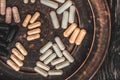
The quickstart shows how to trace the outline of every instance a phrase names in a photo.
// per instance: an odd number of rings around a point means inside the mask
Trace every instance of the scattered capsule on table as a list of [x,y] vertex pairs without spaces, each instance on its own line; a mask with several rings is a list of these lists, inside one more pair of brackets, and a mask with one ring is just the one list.
[[13,7],[12,9],[14,20],[17,24],[18,23],[22,20],[20,20],[20,15],[17,7]]
[[35,3],[36,0],[31,0],[31,3]]
[[50,67],[43,63],[39,61],[36,63],[36,66],[41,68],[47,71],[51,70],[50,69]]
[[61,24],[62,29],[66,29],[68,26],[69,15],[68,11],[64,11],[66,12],[63,12],[62,22],[62,26]]
[[79,34],[75,42],[77,44],[75,45],[80,45],[82,42],[84,38],[87,33],[88,32],[84,29],[82,29]]
[[50,14],[51,19],[54,27],[54,29],[58,29],[60,27],[59,20],[58,19],[55,11],[51,11]]
[[43,46],[40,50],[40,53],[44,53],[45,52],[51,47],[52,47],[53,43],[51,42],[49,42]]
[[50,49],[48,49],[44,54],[40,56],[40,60],[43,61],[54,52]]
[[0,11],[1,15],[5,15],[6,11],[6,0],[0,0]]
[[29,25],[28,24],[28,29],[33,29],[38,27],[41,26],[41,22],[36,22],[34,23],[33,23]]
[[29,13],[25,18],[22,25],[23,27],[27,27],[28,24],[31,18],[31,15]]
[[74,61],[74,59],[71,55],[66,49],[65,51],[64,49],[63,54],[67,60],[71,63],[75,62]]
[[69,19],[69,23],[73,23],[75,18],[75,8],[76,10],[75,6],[71,6],[70,8]]
[[62,57],[57,59],[56,59],[52,61],[51,60],[51,65],[54,66],[66,60],[64,59],[66,58]]
[[30,20],[30,23],[33,23],[39,18],[40,14],[39,12],[35,12],[35,13]]
[[23,62],[13,54],[9,57],[20,67],[23,66]]
[[54,2],[50,0],[40,0],[41,4],[43,4],[54,9],[57,9],[58,7],[58,3]]
[[12,11],[11,7],[7,7],[6,10],[6,15],[5,22],[8,24],[10,24],[12,20]]
[[71,44],[75,43],[75,41],[80,31],[79,27],[78,29],[77,27],[72,34],[69,40],[69,41]]
[[62,6],[57,9],[57,13],[60,14],[61,14],[72,5],[72,1],[71,0],[67,0]]
[[35,34],[27,36],[27,41],[30,41],[40,38],[40,34],[38,33],[39,34]]
[[19,71],[20,69],[21,68],[17,65],[11,60],[7,60],[7,64],[16,71]]
[[28,4],[29,0],[24,0],[22,1],[26,4]]
[[41,32],[41,29],[40,28],[36,28],[36,29],[31,30],[26,33],[29,35],[37,34]]
[[48,75],[48,73],[44,70],[38,67],[35,67],[34,70],[41,75],[45,77],[49,76]]
[[53,60],[56,58],[56,54],[54,53],[52,54],[47,58],[44,60],[44,64],[48,64]]
[[50,70],[49,72],[48,70],[48,75],[52,76],[61,75],[63,74],[63,71],[61,70]]
[[66,1],[64,0],[54,0],[60,3],[64,3]]
[[53,50],[54,50],[58,57],[62,57],[62,53],[60,49],[57,44],[53,44]]
[[24,47],[20,42],[18,42],[15,44],[18,50],[19,50],[25,57],[28,53]]
[[76,23],[72,23],[65,31],[64,34],[63,32],[64,37],[69,37],[75,29],[77,26],[77,24]]

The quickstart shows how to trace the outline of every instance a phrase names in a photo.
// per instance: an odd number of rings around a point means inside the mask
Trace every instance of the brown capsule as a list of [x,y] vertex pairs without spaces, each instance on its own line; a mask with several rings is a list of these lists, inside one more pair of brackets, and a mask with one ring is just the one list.
[[26,33],[29,35],[37,34],[41,32],[40,28],[36,28],[36,29],[31,30]]
[[6,9],[6,0],[0,0],[0,11],[1,15],[5,15]]
[[12,11],[11,7],[7,7],[6,10],[6,18],[5,22],[9,24],[11,23],[12,17]]
[[30,41],[40,38],[40,34],[34,34],[27,37],[28,42],[29,41]]
[[22,27],[27,27],[28,24],[31,18],[31,15],[29,13],[25,18],[22,25],[24,26]]
[[33,23],[29,25],[28,24],[28,29],[33,29],[38,27],[41,26],[41,22],[36,22],[34,23]]
[[34,23],[38,18],[40,15],[40,13],[39,12],[35,12],[35,13],[32,18],[31,17],[30,23]]

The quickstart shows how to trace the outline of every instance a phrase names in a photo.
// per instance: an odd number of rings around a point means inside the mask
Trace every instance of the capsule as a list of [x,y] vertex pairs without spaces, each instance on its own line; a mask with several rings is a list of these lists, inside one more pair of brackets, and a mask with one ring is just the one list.
[[38,67],[35,67],[34,70],[41,75],[45,77],[49,76],[48,75],[48,73],[44,70]]
[[14,20],[17,24],[18,23],[22,20],[20,20],[20,15],[17,7],[14,7],[12,8]]
[[75,6],[71,6],[70,8],[69,19],[69,23],[73,23],[75,18]]
[[52,42],[48,42],[47,44],[43,46],[40,50],[40,53],[44,53],[45,52],[51,47],[52,47],[53,43],[52,45]]
[[12,20],[12,11],[11,7],[7,7],[6,10],[6,15],[5,22],[8,24],[10,24]]
[[25,57],[28,53],[21,43],[19,41],[18,43],[17,41],[16,46],[21,53],[22,53]]
[[48,58],[44,60],[44,64],[48,64],[53,60],[56,58],[56,54],[54,53],[52,54],[48,57]]
[[7,60],[7,64],[16,71],[19,71],[20,69],[20,67],[15,64],[12,60]]
[[55,66],[56,65],[66,60],[64,59],[66,58],[62,57],[57,59],[56,59],[51,62],[51,65]]
[[30,41],[40,38],[40,34],[35,34],[27,36],[27,41]]
[[57,16],[55,11],[51,11],[50,14],[51,19],[54,27],[54,29],[58,29],[60,26]]
[[12,51],[13,54],[21,60],[24,60],[25,59],[23,55],[15,48],[13,48]]
[[75,29],[77,26],[77,24],[76,23],[72,23],[65,31],[64,34],[63,32],[64,37],[69,37]]
[[36,28],[36,29],[31,30],[26,33],[29,35],[37,34],[41,32],[41,29],[40,28]]
[[54,0],[60,3],[64,3],[66,1],[64,0]]
[[50,67],[43,63],[39,61],[36,63],[37,66],[47,71],[51,70],[50,69]]
[[23,66],[23,62],[13,54],[9,57],[20,67]]
[[78,29],[77,27],[72,34],[69,40],[69,41],[71,44],[75,43],[75,41],[80,31],[79,27]]
[[41,22],[36,22],[34,23],[33,23],[29,25],[28,24],[28,29],[33,29],[38,27],[41,26]]
[[24,0],[22,1],[26,4],[28,4],[29,0]]
[[69,15],[68,11],[64,11],[66,12],[63,12],[62,22],[62,26],[61,24],[62,29],[66,29],[68,26]]
[[53,44],[53,50],[54,50],[58,57],[62,57],[62,53],[60,49],[57,44]]
[[74,59],[66,49],[65,51],[64,49],[63,54],[68,61],[72,63],[74,62]]
[[63,71],[61,70],[50,70],[48,73],[48,75],[52,76],[61,75],[63,74]]
[[27,27],[28,24],[31,18],[31,15],[29,13],[25,18],[22,25],[23,27]]
[[35,3],[36,0],[31,0],[31,3]]
[[43,61],[54,52],[50,49],[48,50],[44,53],[44,54],[40,56],[40,60]]
[[57,64],[55,67],[57,70],[62,69],[70,65],[70,62],[68,61],[64,61],[64,62]]
[[66,10],[72,5],[72,1],[71,0],[67,0],[62,6],[57,9],[57,13],[60,14],[61,14]]
[[41,4],[43,4],[54,9],[57,9],[58,7],[58,3],[48,0],[40,0]]
[[75,42],[77,44],[75,45],[80,45],[82,42],[84,38],[87,33],[85,29],[82,29],[79,34]]
[[61,37],[55,37],[55,41],[61,50],[65,50],[65,46],[60,38]]
[[6,9],[6,0],[0,0],[0,11],[1,15],[5,15]]
[[39,12],[35,12],[35,13],[32,18],[31,17],[30,23],[33,23],[39,18],[40,14]]

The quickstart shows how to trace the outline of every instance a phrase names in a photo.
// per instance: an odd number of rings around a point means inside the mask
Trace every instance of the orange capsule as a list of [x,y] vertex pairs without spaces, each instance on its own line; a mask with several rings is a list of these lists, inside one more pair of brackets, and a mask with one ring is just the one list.
[[27,27],[28,24],[31,18],[31,15],[29,13],[25,18],[22,25],[24,26],[22,27]]
[[32,35],[31,35],[27,37],[27,41],[30,41],[40,38],[40,34],[34,34]]

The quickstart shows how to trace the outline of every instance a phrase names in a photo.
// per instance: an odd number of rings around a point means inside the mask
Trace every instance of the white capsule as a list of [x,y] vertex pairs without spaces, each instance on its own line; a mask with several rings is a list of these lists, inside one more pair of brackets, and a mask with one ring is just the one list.
[[62,57],[62,53],[60,49],[57,44],[53,44],[53,48],[58,57]]
[[61,75],[63,74],[63,71],[61,70],[50,70],[48,73],[48,75],[52,76]]
[[38,67],[35,67],[34,70],[41,75],[45,77],[49,76],[48,75],[48,73],[44,70]]
[[43,46],[40,50],[40,53],[44,53],[45,52],[51,47],[52,47],[53,43],[52,45],[52,42],[48,42],[47,44]]
[[26,5],[29,1],[30,0],[23,0],[23,1]]
[[63,13],[62,22],[62,26],[61,24],[62,28],[62,29],[66,29],[68,26],[69,15],[68,11],[66,11]]
[[69,23],[73,23],[75,18],[75,6],[71,6],[70,8],[69,19]]
[[56,65],[66,60],[64,59],[66,58],[62,57],[57,59],[56,59],[51,62],[51,65],[55,66]]
[[53,51],[50,49],[48,50],[44,53],[44,54],[40,56],[40,60],[43,61],[49,56],[51,55]]
[[54,9],[57,9],[58,7],[58,3],[54,2],[50,0],[40,0],[41,3],[45,5]]
[[64,0],[54,0],[60,3],[64,3],[66,1]]
[[63,53],[63,54],[69,62],[73,63],[74,62],[74,58],[72,57],[68,51],[64,50]]
[[72,5],[72,1],[71,0],[67,0],[62,6],[57,9],[57,13],[60,14],[62,13]]
[[51,11],[50,14],[51,19],[54,27],[54,29],[58,29],[60,26],[57,16],[55,11]]
[[31,3],[35,3],[36,0],[31,0]]
[[5,22],[9,24],[11,23],[12,19],[12,11],[11,7],[7,7],[6,10],[6,17]]
[[64,62],[57,64],[55,67],[57,70],[62,69],[70,65],[70,62],[68,61],[64,61]]
[[37,66],[47,71],[51,70],[50,69],[50,67],[43,63],[39,61],[36,63],[36,67]]
[[44,64],[48,64],[53,60],[56,58],[56,54],[54,53],[52,54],[48,57],[48,58],[44,60]]
[[6,9],[6,0],[1,0],[0,3],[0,11],[1,15],[5,15]]

